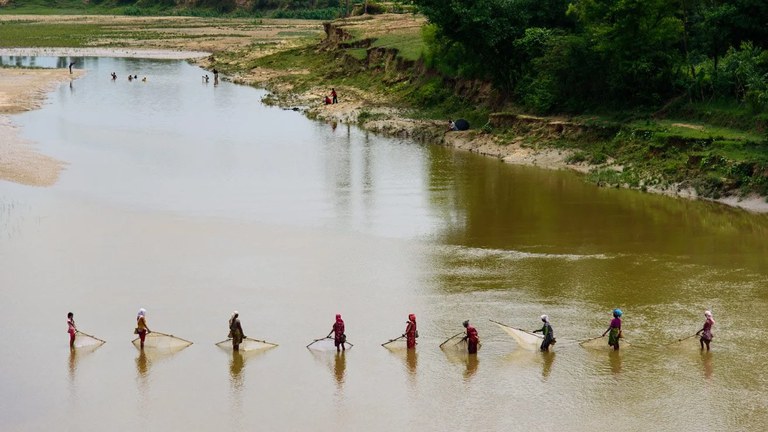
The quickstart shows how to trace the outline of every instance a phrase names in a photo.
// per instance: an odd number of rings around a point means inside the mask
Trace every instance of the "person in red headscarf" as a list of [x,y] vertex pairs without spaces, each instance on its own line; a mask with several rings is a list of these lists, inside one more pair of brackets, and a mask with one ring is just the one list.
[[415,314],[409,314],[407,324],[404,335],[406,338],[407,345],[407,349],[415,349],[416,345],[416,339],[418,335]]
[[341,317],[341,314],[336,314],[336,320],[332,327],[332,331],[328,334],[334,333],[334,343],[338,353],[341,349],[341,351],[345,351],[345,345],[346,339],[345,330],[345,326],[344,322]]

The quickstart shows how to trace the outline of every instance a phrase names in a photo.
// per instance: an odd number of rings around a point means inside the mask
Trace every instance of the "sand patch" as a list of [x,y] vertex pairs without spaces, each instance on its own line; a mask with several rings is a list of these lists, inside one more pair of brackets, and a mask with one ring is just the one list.
[[64,165],[61,161],[34,151],[33,144],[20,139],[18,129],[8,114],[20,113],[40,107],[49,93],[58,83],[78,77],[84,72],[76,69],[72,75],[65,69],[22,69],[0,68],[0,179],[33,186],[49,186],[55,184]]

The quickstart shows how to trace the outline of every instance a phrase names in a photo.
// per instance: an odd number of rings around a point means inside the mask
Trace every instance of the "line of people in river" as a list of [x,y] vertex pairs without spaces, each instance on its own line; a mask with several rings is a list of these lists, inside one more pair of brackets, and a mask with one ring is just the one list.
[[[608,345],[615,350],[619,350],[622,337],[622,310],[617,308],[612,311],[613,316],[608,327],[601,337],[608,335]],[[710,351],[710,344],[713,338],[712,329],[715,323],[712,312],[707,310],[704,311],[705,321],[702,328],[694,334],[700,337],[699,341],[702,350]],[[340,313],[336,315],[335,320],[329,333],[326,338],[333,336],[334,344],[337,352],[345,351],[346,333],[345,324]],[[232,340],[233,350],[237,351],[246,337],[240,321],[238,312],[234,311],[229,320],[229,332],[228,337]],[[543,324],[541,328],[533,330],[532,333],[541,333],[543,337],[540,347],[541,352],[548,351],[556,342],[553,328],[547,315],[542,315],[540,318]],[[467,343],[467,354],[476,354],[480,343],[479,335],[475,327],[470,324],[468,319],[463,322],[465,333],[461,341]],[[400,336],[406,338],[406,349],[416,349],[416,339],[419,337],[415,314],[411,313],[407,318],[405,332]],[[137,314],[134,334],[138,335],[140,342],[140,348],[144,349],[145,338],[151,331],[147,325],[146,314],[146,309],[140,308]],[[70,337],[70,347],[74,349],[77,330],[73,313],[68,311],[67,318],[68,333]]]

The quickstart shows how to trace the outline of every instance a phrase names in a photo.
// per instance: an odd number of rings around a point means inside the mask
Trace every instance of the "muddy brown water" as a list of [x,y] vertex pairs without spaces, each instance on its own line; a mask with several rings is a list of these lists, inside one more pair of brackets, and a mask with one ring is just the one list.
[[[55,91],[42,109],[14,117],[26,138],[39,143],[40,150],[68,163],[57,185],[45,189],[0,182],[0,359],[0,429],[9,431],[52,430],[304,430],[308,431],[475,430],[670,430],[762,430],[768,421],[765,337],[768,333],[768,218],[716,205],[591,186],[572,173],[511,166],[493,160],[434,146],[373,136],[351,127],[312,122],[297,113],[261,105],[262,90],[201,81],[204,72],[179,61],[83,58],[88,75]],[[150,328],[189,339],[195,344],[173,355],[140,354],[130,342],[138,308],[145,307]],[[548,355],[522,350],[489,319],[534,330],[542,313],[549,314],[559,343]],[[228,316],[238,309],[246,335],[280,344],[263,354],[234,355],[213,345],[226,337]],[[578,340],[597,336],[607,327],[613,307],[623,308],[626,339],[632,346],[618,353],[579,347]],[[304,345],[329,333],[336,312],[343,314],[352,348],[343,355],[310,352]],[[476,359],[439,349],[438,344],[458,331],[466,318],[477,326],[483,345]],[[82,330],[108,340],[100,349],[70,352],[64,319],[71,310]],[[668,344],[701,328],[704,309],[711,309],[717,321],[711,354],[701,354],[695,343]],[[420,337],[416,353],[384,349],[380,344],[403,333],[408,312],[417,314]],[[147,82],[127,82],[128,72],[148,77]],[[37,58],[36,65],[54,65],[61,60]]]

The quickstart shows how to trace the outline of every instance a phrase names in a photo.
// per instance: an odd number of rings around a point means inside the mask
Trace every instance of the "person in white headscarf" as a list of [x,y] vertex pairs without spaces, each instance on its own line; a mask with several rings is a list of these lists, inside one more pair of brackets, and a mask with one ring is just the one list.
[[239,313],[236,311],[234,311],[229,320],[229,330],[230,328],[229,336],[232,340],[233,348],[234,351],[239,351],[239,346],[242,342],[245,337],[239,318]]
[[543,327],[540,329],[534,330],[533,333],[541,332],[544,338],[539,349],[543,352],[549,351],[549,347],[556,343],[553,330],[547,315],[541,315],[540,319],[543,323]]
[[710,343],[713,338],[712,329],[713,325],[715,324],[715,320],[713,318],[712,312],[708,310],[704,311],[705,318],[705,322],[702,329],[697,332],[696,334],[701,336],[700,341],[701,348],[703,351],[706,344],[706,350],[709,351],[710,349]]
[[135,330],[135,334],[138,334],[140,339],[140,347],[143,351],[146,335],[151,332],[146,323],[146,319],[145,317],[146,311],[144,308],[140,308],[139,312],[138,312],[136,320],[137,320],[137,325]]

